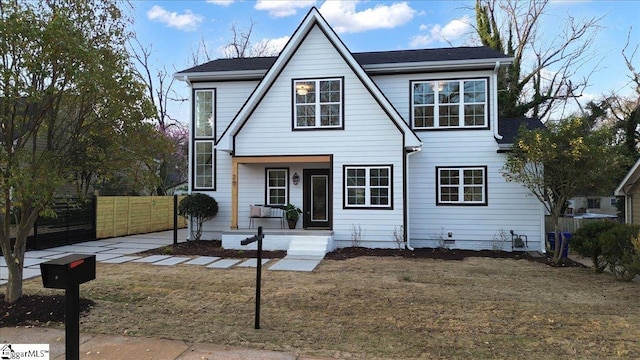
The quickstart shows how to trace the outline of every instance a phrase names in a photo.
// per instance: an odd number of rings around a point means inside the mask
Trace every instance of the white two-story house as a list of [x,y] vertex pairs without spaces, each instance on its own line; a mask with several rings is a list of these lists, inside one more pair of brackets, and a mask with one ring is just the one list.
[[[218,201],[220,210],[216,218],[207,225],[205,238],[222,238],[224,247],[238,247],[240,240],[256,230],[249,231],[250,204],[284,205],[291,203],[303,210],[295,231],[280,230],[279,222],[266,219],[259,224],[272,230],[265,239],[265,247],[287,249],[292,238],[319,233],[328,238],[327,249],[355,245],[374,247],[398,247],[398,235],[409,248],[443,246],[466,249],[493,249],[500,233],[525,235],[526,244],[512,249],[544,251],[544,209],[520,184],[506,182],[501,173],[507,150],[520,125],[541,126],[540,121],[528,119],[497,119],[497,71],[513,59],[487,47],[471,47],[352,53],[316,9],[312,7],[278,57],[219,59],[176,73],[176,78],[187,82],[192,90],[190,161],[190,191],[207,193]],[[511,242],[502,246],[503,250],[512,250]]]

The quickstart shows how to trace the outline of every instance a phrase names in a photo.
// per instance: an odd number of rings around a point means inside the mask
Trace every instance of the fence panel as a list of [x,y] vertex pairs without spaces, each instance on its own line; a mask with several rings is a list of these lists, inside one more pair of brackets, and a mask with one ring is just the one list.
[[[559,223],[560,231],[565,232],[573,233],[584,225],[593,222],[606,220],[601,218],[583,218],[563,217],[559,217]],[[545,216],[545,228],[546,232],[553,232],[554,228],[552,220],[550,216]]]
[[[138,234],[173,229],[173,196],[98,196],[96,210],[96,234],[97,238],[104,238]],[[186,218],[178,217],[178,227],[183,228],[187,226]],[[185,196],[179,196],[177,200],[181,200]]]

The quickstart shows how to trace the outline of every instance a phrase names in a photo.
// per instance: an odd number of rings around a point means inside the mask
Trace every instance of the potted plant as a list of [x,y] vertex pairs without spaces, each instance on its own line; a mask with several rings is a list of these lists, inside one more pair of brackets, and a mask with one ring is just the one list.
[[303,211],[299,208],[291,204],[287,204],[284,208],[284,214],[287,221],[290,229],[295,229],[299,216],[302,212]]

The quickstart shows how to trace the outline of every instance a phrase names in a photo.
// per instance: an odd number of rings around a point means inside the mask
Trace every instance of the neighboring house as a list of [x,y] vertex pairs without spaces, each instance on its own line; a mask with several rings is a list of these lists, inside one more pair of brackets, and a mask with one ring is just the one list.
[[[221,212],[204,230],[212,237],[222,236],[223,247],[236,247],[249,232],[236,230],[249,228],[249,204],[294,204],[303,210],[296,235],[313,234],[315,230],[327,229],[330,238],[328,249],[354,245],[358,239],[362,247],[397,247],[396,235],[407,238],[409,247],[446,247],[469,249],[493,249],[501,233],[527,235],[528,247],[516,249],[544,251],[544,208],[521,184],[506,182],[501,173],[507,151],[520,125],[542,127],[541,121],[528,119],[497,119],[497,71],[513,59],[486,47],[473,47],[352,53],[313,7],[278,57],[219,59],[177,73],[175,77],[186,82],[192,87],[192,121],[190,149],[190,191],[207,193],[218,200]],[[289,244],[281,238],[296,240],[283,231],[264,244],[286,249]],[[279,228],[279,223],[265,220],[264,227]],[[511,250],[511,242],[503,248]]]
[[614,192],[615,196],[623,197],[624,201],[624,222],[632,224],[640,224],[640,184],[638,181],[640,178],[640,160],[638,160],[629,171]]
[[569,205],[564,213],[568,215],[595,214],[617,215],[617,198],[613,196],[575,196],[569,200]]

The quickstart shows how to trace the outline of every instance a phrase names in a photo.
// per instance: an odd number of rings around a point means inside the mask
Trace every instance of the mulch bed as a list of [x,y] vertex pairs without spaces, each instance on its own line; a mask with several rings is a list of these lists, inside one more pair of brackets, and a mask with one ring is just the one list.
[[[61,324],[65,322],[65,297],[63,294],[59,295],[43,296],[37,295],[24,295],[16,301],[12,303],[5,303],[4,294],[0,296],[0,327],[33,326],[41,326],[48,325],[52,323]],[[95,304],[91,299],[80,298],[79,302],[80,314],[80,318],[84,313],[88,313]]]
[[[415,259],[460,260],[472,257],[501,258],[533,261],[553,266],[550,257],[540,254],[536,256],[526,252],[511,252],[484,250],[480,251],[423,248],[412,251],[395,249],[372,249],[360,247],[350,247],[338,249],[325,255],[325,259],[332,260],[344,260],[362,256],[385,257],[399,257]],[[64,295],[45,296],[25,295],[15,302],[10,304],[4,302],[4,295],[0,295],[0,327],[31,326],[43,325],[53,323],[64,323],[65,304]],[[225,249],[221,247],[221,241],[195,241],[180,243],[146,251],[138,254],[144,256],[156,255],[195,256],[215,256],[225,258],[248,258],[257,257],[257,250],[237,250]],[[277,259],[282,258],[286,255],[286,251],[262,251],[263,258]],[[80,314],[90,311],[94,304],[92,300],[80,298]],[[569,259],[565,259],[556,267],[585,267]]]

